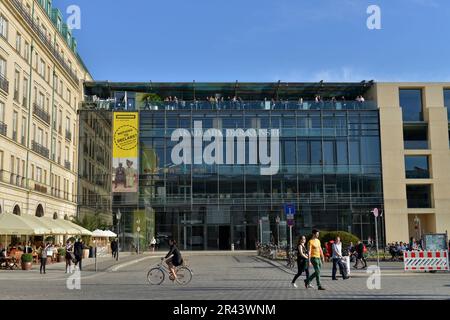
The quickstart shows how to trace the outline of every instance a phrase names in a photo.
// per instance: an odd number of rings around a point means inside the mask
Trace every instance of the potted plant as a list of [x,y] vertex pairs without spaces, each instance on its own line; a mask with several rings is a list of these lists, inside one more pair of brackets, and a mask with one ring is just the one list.
[[58,251],[57,262],[64,262],[65,260],[66,250],[63,248],[59,248]]
[[22,270],[31,270],[32,266],[33,257],[32,254],[22,254],[21,259],[21,264]]

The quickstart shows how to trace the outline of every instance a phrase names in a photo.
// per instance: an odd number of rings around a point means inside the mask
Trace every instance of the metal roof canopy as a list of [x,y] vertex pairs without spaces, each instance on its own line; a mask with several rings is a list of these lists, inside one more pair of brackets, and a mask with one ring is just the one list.
[[272,83],[242,82],[173,82],[151,82],[146,83],[132,82],[86,82],[84,85],[85,95],[90,96],[97,96],[103,99],[112,98],[115,92],[123,91],[141,93],[154,93],[159,95],[163,99],[170,96],[185,100],[203,100],[208,97],[215,96],[226,98],[236,96],[244,100],[262,100],[266,99],[297,100],[302,97],[305,100],[313,100],[316,95],[320,95],[324,98],[336,97],[337,99],[343,96],[349,100],[353,100],[359,95],[364,95],[374,84],[373,80],[369,81],[340,83],[326,83],[322,81],[313,83],[276,82]]

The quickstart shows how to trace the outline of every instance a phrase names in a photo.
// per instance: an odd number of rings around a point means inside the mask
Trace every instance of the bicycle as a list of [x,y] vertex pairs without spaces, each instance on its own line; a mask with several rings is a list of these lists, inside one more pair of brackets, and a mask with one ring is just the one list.
[[289,251],[288,255],[287,256],[287,265],[286,267],[290,269],[294,269],[296,260],[295,255],[293,251]]
[[[147,278],[148,282],[152,285],[161,285],[165,279],[166,273],[173,282],[173,278],[170,274],[170,271],[167,266],[165,266],[163,262],[165,258],[161,258],[161,262],[157,264],[157,266],[150,269],[147,274]],[[177,277],[175,280],[179,285],[187,285],[192,280],[193,272],[190,268],[183,263],[183,264],[175,268],[176,273]]]

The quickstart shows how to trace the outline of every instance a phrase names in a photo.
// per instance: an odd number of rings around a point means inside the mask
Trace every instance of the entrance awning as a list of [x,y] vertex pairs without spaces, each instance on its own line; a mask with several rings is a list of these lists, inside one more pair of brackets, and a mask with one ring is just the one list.
[[38,217],[25,214],[22,216],[15,215],[10,213],[0,214],[0,234],[3,235],[92,235],[92,232],[67,220],[55,220],[48,217]]
[[49,230],[46,234],[57,235],[63,235],[67,234],[67,230],[65,229],[53,222],[54,220],[51,219],[46,217],[38,217],[30,215],[24,215],[23,218],[39,224]]
[[97,229],[98,230],[93,231],[92,234],[93,237],[101,238],[105,238],[116,237],[118,236],[114,233],[108,230],[105,230],[105,231]]
[[64,227],[68,230],[70,230],[71,231],[67,233],[69,234],[74,235],[82,235],[91,236],[92,234],[92,232],[70,221],[66,220],[54,220],[55,222]]
[[9,213],[0,214],[0,234],[5,235],[41,235],[50,234],[50,230],[41,224],[21,216],[16,215]]

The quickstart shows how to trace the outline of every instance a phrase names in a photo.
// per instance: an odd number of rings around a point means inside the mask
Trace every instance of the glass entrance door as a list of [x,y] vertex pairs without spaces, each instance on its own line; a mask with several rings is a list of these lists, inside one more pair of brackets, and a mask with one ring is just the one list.
[[194,251],[199,250],[204,250],[204,225],[195,226],[185,225],[180,225],[180,247],[184,250],[190,250]]
[[207,226],[207,250],[231,250],[231,226],[220,226],[216,225],[214,226]]

